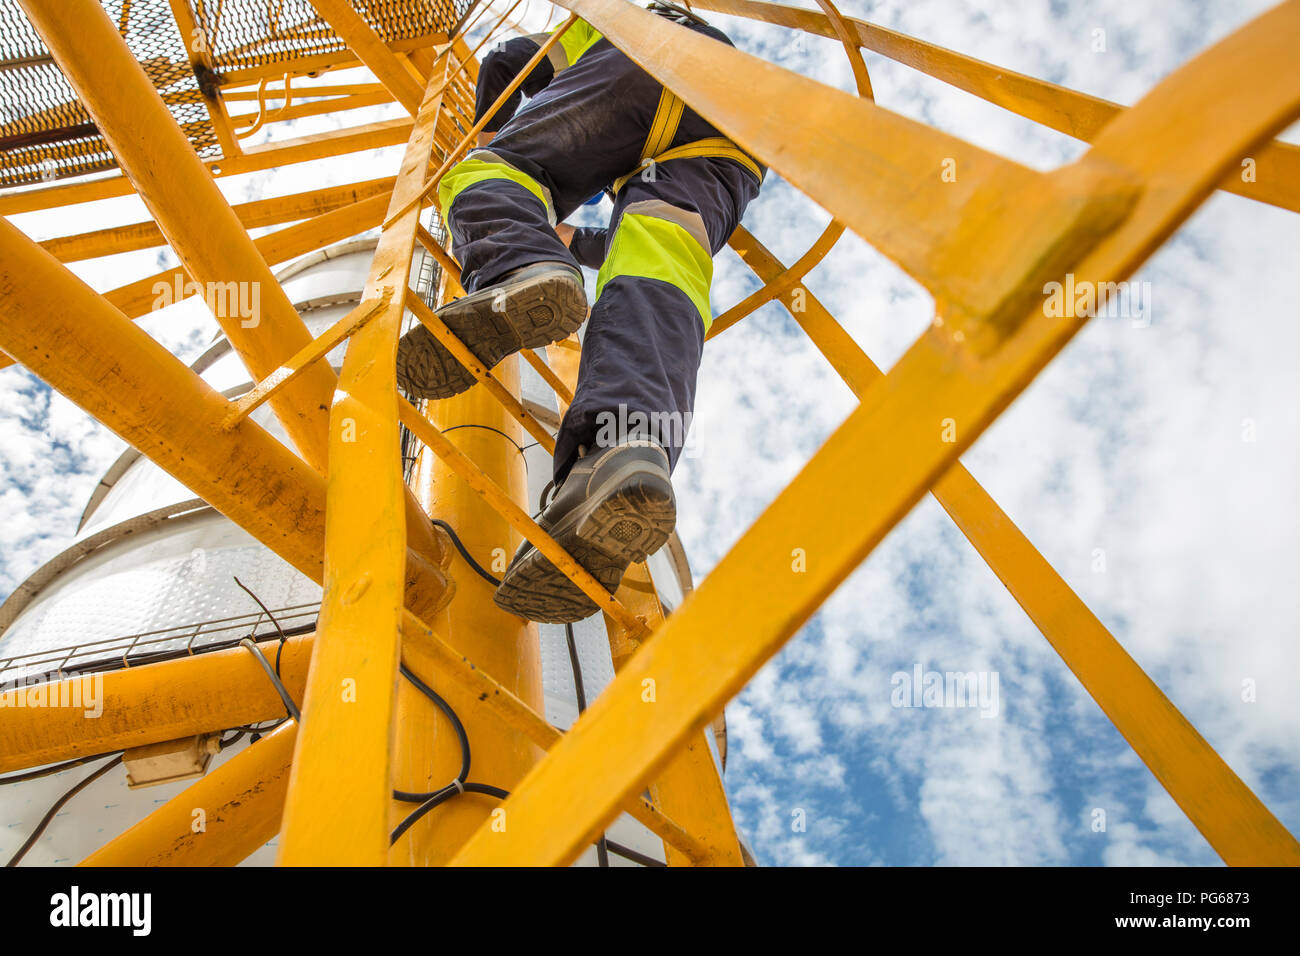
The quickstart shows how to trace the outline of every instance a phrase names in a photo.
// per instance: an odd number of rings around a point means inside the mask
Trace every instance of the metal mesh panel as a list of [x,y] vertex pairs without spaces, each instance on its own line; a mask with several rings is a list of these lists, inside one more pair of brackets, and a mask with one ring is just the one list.
[[[111,152],[15,0],[0,0],[0,186],[48,181],[115,167]],[[172,15],[168,0],[103,0],[105,8],[200,156],[217,156],[216,138],[198,82],[189,64],[187,51]]]
[[[30,184],[114,168],[116,163],[108,147],[16,0],[0,0],[0,186]],[[207,52],[217,72],[286,62],[317,54],[340,53],[347,47],[319,17],[309,0],[188,0]],[[190,65],[186,44],[175,22],[169,0],[101,0],[105,8],[201,158],[214,158],[221,154],[199,83]],[[384,41],[411,39],[435,33],[453,33],[475,0],[353,0],[353,5]]]
[[[199,25],[204,31],[216,71],[255,67],[317,54],[336,53],[345,49],[345,44],[318,15],[310,0],[191,0]],[[389,42],[419,37],[438,32],[450,33],[472,5],[473,0],[352,0],[352,5],[379,37]]]

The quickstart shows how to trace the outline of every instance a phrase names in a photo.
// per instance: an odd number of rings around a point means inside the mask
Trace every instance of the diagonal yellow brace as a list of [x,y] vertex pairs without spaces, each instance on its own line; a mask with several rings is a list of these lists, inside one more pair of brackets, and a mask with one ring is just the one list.
[[[235,866],[279,832],[290,769],[290,759],[298,732],[298,725],[292,719],[188,787],[81,862],[84,867]],[[201,819],[204,827],[195,830],[196,821]]]
[[[856,33],[857,43],[1024,117],[1087,143],[1093,141],[1107,123],[1125,110],[1124,106],[1036,78],[1020,74],[862,20],[844,18],[850,31]],[[1243,181],[1240,166],[1219,181],[1218,189],[1294,211],[1300,211],[1300,146],[1276,140],[1258,147],[1251,157],[1258,163],[1255,181]],[[746,0],[698,0],[699,8],[758,20],[829,37],[839,35],[825,14],[781,4]]]
[[232,403],[232,407],[223,424],[224,430],[230,430],[311,365],[324,357],[339,344],[353,335],[387,307],[392,291],[387,291],[379,299],[365,300],[286,362],[274,372]]
[[350,49],[375,75],[390,93],[414,116],[419,110],[424,90],[397,54],[393,53],[347,0],[311,0],[312,4],[324,19],[347,44]]

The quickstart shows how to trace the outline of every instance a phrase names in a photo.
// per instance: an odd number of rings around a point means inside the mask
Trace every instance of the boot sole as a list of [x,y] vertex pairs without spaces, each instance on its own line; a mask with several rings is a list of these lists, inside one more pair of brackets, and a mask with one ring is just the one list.
[[[626,479],[611,493],[596,502],[592,508],[557,527],[554,535],[558,543],[609,592],[613,594],[630,564],[642,561],[665,545],[675,526],[676,510],[670,482],[660,477],[643,472]],[[534,622],[571,623],[584,619],[597,611],[597,605],[534,547],[507,573],[493,600],[505,611]]]
[[[575,332],[586,318],[588,304],[582,284],[567,274],[558,273],[505,284],[450,302],[437,311],[438,316],[488,370],[506,357],[524,348],[538,348],[563,339]],[[400,340],[397,359],[397,381],[406,394],[425,399],[443,399],[459,394],[475,384],[476,378],[422,325],[417,325]]]

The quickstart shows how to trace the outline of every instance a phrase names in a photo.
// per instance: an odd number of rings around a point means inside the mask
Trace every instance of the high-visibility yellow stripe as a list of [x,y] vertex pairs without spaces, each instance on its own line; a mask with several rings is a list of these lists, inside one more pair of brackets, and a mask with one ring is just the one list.
[[695,305],[707,332],[712,320],[709,295],[713,266],[712,257],[682,225],[661,218],[625,212],[619,222],[607,257],[598,274],[596,298],[597,302],[607,282],[619,276],[632,276],[662,280],[683,291]]
[[563,48],[569,65],[575,64],[582,55],[592,46],[601,39],[602,35],[584,20],[578,19],[561,37],[559,42]]
[[450,214],[451,204],[460,193],[470,185],[492,179],[505,179],[519,184],[537,197],[545,209],[548,219],[553,220],[554,214],[544,188],[536,180],[514,167],[499,161],[489,161],[474,155],[460,162],[445,174],[438,188],[440,208],[444,216]]

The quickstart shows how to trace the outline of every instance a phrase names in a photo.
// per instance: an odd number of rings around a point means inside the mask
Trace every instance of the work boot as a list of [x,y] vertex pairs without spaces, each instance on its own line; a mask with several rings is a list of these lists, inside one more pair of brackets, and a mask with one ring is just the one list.
[[[630,563],[642,561],[664,545],[675,526],[675,500],[670,480],[668,457],[659,443],[635,437],[607,449],[597,449],[578,460],[537,523],[612,594]],[[579,621],[597,611],[597,605],[530,543],[525,542],[507,569],[495,594],[495,603],[508,612],[532,621],[559,623]]]
[[[570,336],[586,318],[587,302],[581,274],[562,262],[542,262],[512,270],[496,283],[444,305],[436,314],[488,370],[519,349],[542,347]],[[398,385],[409,395],[419,398],[436,399],[448,398],[469,388],[476,380],[426,328],[420,323],[407,332],[399,342],[396,368]]]

